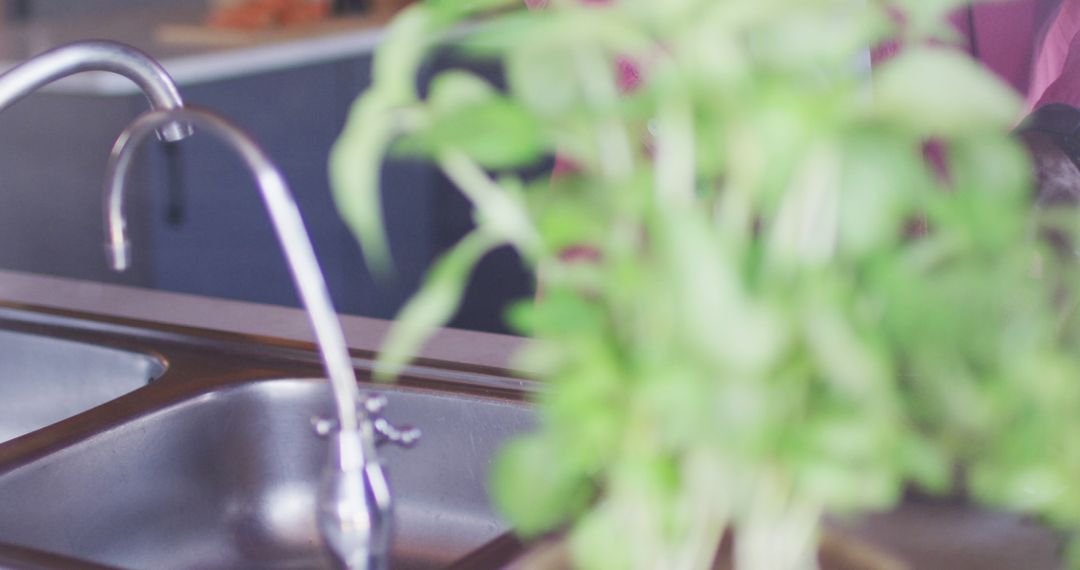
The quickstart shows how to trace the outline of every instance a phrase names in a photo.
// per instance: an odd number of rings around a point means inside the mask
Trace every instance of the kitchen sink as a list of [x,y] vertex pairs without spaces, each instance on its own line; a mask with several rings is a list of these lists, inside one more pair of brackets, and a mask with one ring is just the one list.
[[[216,389],[135,418],[0,475],[0,535],[4,541],[81,560],[128,568],[301,568],[333,566],[322,548],[314,518],[317,481],[327,452],[325,442],[315,434],[310,420],[333,412],[330,392],[325,380],[274,379]],[[423,429],[423,440],[411,450],[388,447],[381,449],[396,501],[396,524],[391,566],[401,570],[443,568],[508,530],[488,504],[487,479],[492,456],[509,437],[530,429],[534,420],[529,408],[519,403],[406,389],[381,390],[391,403],[386,417]]]
[[92,408],[143,386],[164,372],[165,366],[162,360],[153,356],[103,346],[28,333],[0,330],[0,442],[12,439]]
[[[331,416],[332,400],[319,357],[311,345],[282,340],[70,313],[28,310],[0,304],[0,550],[0,569],[47,570],[130,568],[334,568],[314,523],[316,485],[327,454],[326,443],[314,433],[312,418]],[[491,508],[487,486],[493,454],[510,438],[534,428],[537,414],[526,402],[542,389],[536,384],[499,371],[449,362],[423,362],[409,367],[399,385],[371,385],[371,353],[352,354],[363,389],[384,395],[389,403],[383,415],[394,424],[419,426],[424,436],[411,450],[388,446],[380,450],[395,498],[395,530],[391,564],[393,570],[503,568],[526,549]],[[902,559],[913,568],[1057,568],[1062,537],[1021,517],[965,510],[962,505],[907,502],[895,512],[838,523],[840,529]]]
[[[311,345],[275,339],[76,314],[28,310],[0,306],[0,568],[45,570],[76,568],[335,568],[315,525],[315,495],[329,447],[313,428],[313,418],[333,416],[333,400],[318,354]],[[385,395],[388,405],[381,415],[395,424],[421,428],[423,437],[412,449],[386,445],[380,449],[395,501],[391,567],[397,570],[446,568],[510,530],[493,509],[487,494],[492,456],[508,439],[533,428],[537,418],[527,399],[537,386],[501,372],[443,362],[424,362],[410,367],[400,383],[391,386],[368,383],[373,365],[370,352],[352,355],[364,391]]]

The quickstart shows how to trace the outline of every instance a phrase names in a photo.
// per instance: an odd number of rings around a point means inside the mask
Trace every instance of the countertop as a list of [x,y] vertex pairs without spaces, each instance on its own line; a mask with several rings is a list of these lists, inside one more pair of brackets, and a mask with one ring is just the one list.
[[[90,39],[108,39],[127,43],[158,59],[181,87],[194,84],[359,56],[373,52],[385,33],[381,27],[362,29],[334,30],[276,41],[264,41],[236,44],[163,41],[159,33],[161,27],[167,25],[196,25],[204,21],[205,9],[200,3],[176,2],[168,7],[135,8],[92,18],[51,19],[23,24],[5,24],[0,33],[0,73],[34,55],[69,42]],[[100,96],[124,96],[138,93],[136,86],[125,78],[110,73],[83,73],[59,81],[48,88],[53,92]]]
[[[0,270],[0,302],[158,323],[308,343],[315,343],[305,312],[299,309],[206,297]],[[511,371],[510,359],[525,341],[518,337],[444,328],[433,337],[419,356],[430,360],[456,363],[501,371]],[[378,349],[391,324],[387,321],[355,316],[339,315],[349,348],[372,352]]]

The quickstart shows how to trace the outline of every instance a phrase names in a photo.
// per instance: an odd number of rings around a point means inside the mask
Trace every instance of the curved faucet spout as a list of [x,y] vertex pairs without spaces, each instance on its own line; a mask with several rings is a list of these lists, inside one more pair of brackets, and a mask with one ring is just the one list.
[[297,206],[283,176],[267,155],[249,135],[225,119],[213,113],[192,108],[185,108],[169,111],[150,111],[137,118],[120,136],[113,147],[106,169],[105,202],[105,219],[113,268],[122,272],[129,264],[130,243],[127,237],[126,216],[123,208],[126,179],[138,147],[148,133],[164,125],[181,122],[203,129],[219,138],[235,151],[254,175],[302,302],[309,316],[338,404],[337,413],[341,429],[351,431],[358,429],[358,412],[359,392],[350,357],[317,260]]
[[[172,79],[160,64],[144,53],[128,45],[111,41],[95,40],[68,44],[40,54],[12,68],[0,76],[0,110],[35,91],[41,87],[66,76],[87,71],[104,71],[119,74],[133,81],[144,93],[155,110],[181,109],[183,102]],[[171,122],[160,126],[158,137],[166,141],[178,141],[193,133],[189,124]]]
[[113,148],[106,170],[106,221],[115,269],[122,270],[128,265],[128,248],[123,207],[125,181],[139,143],[153,130],[167,124],[182,122],[219,137],[238,154],[255,177],[299,294],[311,322],[326,371],[333,389],[338,422],[326,434],[330,442],[330,452],[319,489],[318,519],[320,530],[327,544],[347,567],[371,570],[385,568],[388,560],[392,517],[389,488],[376,452],[376,431],[365,402],[361,401],[351,359],[312,246],[295,202],[282,175],[261,148],[244,132],[221,117],[202,110],[186,108],[180,110],[147,112],[134,121],[121,135]]

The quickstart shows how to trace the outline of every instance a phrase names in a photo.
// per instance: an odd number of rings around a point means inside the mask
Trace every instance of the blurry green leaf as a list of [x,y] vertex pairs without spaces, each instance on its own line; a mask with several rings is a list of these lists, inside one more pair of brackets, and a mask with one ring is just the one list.
[[389,24],[385,38],[374,56],[372,67],[372,87],[369,93],[365,94],[360,98],[380,99],[386,104],[414,101],[416,97],[416,81],[417,73],[425,55],[431,48],[438,32],[443,29],[443,24],[437,21],[433,13],[424,6],[417,5],[405,9]]
[[582,472],[598,471],[618,449],[625,425],[626,406],[625,397],[621,390],[624,380],[619,364],[606,342],[586,337],[569,350],[565,366],[547,379],[553,389],[540,397],[542,415],[563,444],[563,462]]
[[1008,131],[1020,112],[1020,97],[990,71],[965,56],[944,48],[908,46],[902,53],[882,65],[875,76],[874,95],[879,112],[916,133],[926,136],[952,136],[968,133]]
[[[531,165],[540,160],[548,151],[548,144],[539,123],[516,104],[506,99],[493,97],[483,102],[468,103],[455,108],[450,112],[433,114],[425,129],[409,134],[394,147],[397,152],[432,157],[443,151],[452,149],[466,154],[482,166],[491,169],[506,169]],[[475,94],[456,93],[458,96]],[[458,99],[457,104],[465,102]]]
[[[503,59],[524,43],[535,43],[534,38],[536,34],[543,32],[549,13],[545,11],[539,13],[524,10],[503,14],[496,18],[487,19],[477,22],[471,32],[454,42],[457,51],[465,56],[482,59]],[[523,6],[525,2],[520,2],[517,7]],[[444,0],[452,4],[455,0]]]
[[769,256],[771,264],[781,271],[806,267],[821,267],[830,262],[837,251],[839,235],[840,187],[842,168],[839,151],[830,143],[821,143],[810,149],[790,180],[790,185],[785,194],[769,230]]
[[529,538],[555,529],[585,508],[593,495],[590,483],[579,474],[567,471],[562,465],[560,450],[542,436],[528,436],[512,442],[499,453],[492,470],[491,489],[494,502],[515,528],[515,532],[524,537]]
[[435,116],[452,114],[475,105],[483,104],[499,97],[498,91],[486,80],[469,72],[457,70],[451,70],[439,74],[432,80],[428,100],[428,108]]
[[1010,138],[998,137],[975,136],[962,138],[951,143],[949,149],[949,173],[955,187],[982,193],[993,193],[985,199],[991,203],[1003,201],[1015,207],[1029,206],[1032,192],[1031,162],[1027,152],[1019,142]]
[[419,68],[432,36],[438,28],[431,13],[418,5],[405,10],[390,24],[386,38],[375,56],[373,64],[373,86],[352,105],[344,131],[332,149],[329,164],[329,173],[334,200],[343,219],[358,239],[366,261],[376,274],[385,273],[390,263],[386,234],[382,219],[380,188],[380,169],[389,145],[402,129],[400,110],[416,102],[415,82]]
[[923,155],[910,145],[887,136],[853,136],[845,150],[843,189],[840,202],[840,237],[839,246],[843,254],[861,256],[895,245],[905,238],[904,231],[921,193],[934,190]]
[[860,461],[873,461],[875,452],[888,443],[888,438],[882,436],[882,429],[872,423],[875,419],[864,415],[857,415],[850,417],[841,417],[837,413],[837,417],[829,418],[807,427],[811,432],[810,437],[814,440],[816,450],[822,454],[822,459],[854,463]]
[[832,10],[824,9],[819,5],[807,4],[790,7],[786,14],[773,17],[751,37],[753,51],[766,66],[787,68],[798,74],[807,69],[820,70],[824,64],[840,64],[843,70],[853,79],[856,59],[890,24],[881,12],[854,8],[850,4],[836,5]]
[[441,19],[448,21],[454,21],[484,14],[493,10],[504,8],[522,8],[521,2],[516,0],[423,0],[424,6],[430,9]]
[[936,493],[945,493],[951,489],[953,467],[945,451],[933,443],[917,436],[905,439],[900,450],[901,460],[907,468],[910,477],[924,490]]
[[574,75],[574,55],[567,45],[532,45],[516,50],[507,61],[507,77],[512,94],[531,110],[541,117],[560,117],[583,103],[583,96],[574,82],[566,81],[565,77]]
[[483,256],[498,244],[496,240],[482,233],[475,232],[466,236],[435,264],[421,289],[403,308],[383,345],[378,361],[377,377],[381,380],[389,380],[398,375],[404,367],[419,350],[430,335],[449,321],[456,312],[473,268]]
[[[791,86],[785,83],[765,83],[754,87],[753,96],[761,99],[761,106],[733,116],[720,115],[703,122],[699,130],[712,128],[727,139],[719,150],[728,156],[719,160],[726,160],[738,182],[766,198],[767,213],[778,200],[776,195],[788,189],[791,184],[793,171],[800,166],[817,133],[818,125],[828,110],[822,107],[820,100],[803,92],[792,91]],[[696,94],[701,99],[698,106],[707,109],[699,112],[699,119],[707,118],[710,106],[713,113],[720,111],[712,101],[717,97],[706,89]],[[701,136],[709,137],[711,133],[706,132]]]
[[534,299],[520,299],[511,303],[507,309],[505,319],[508,325],[517,333],[528,336],[535,336],[537,329],[536,325],[537,313],[536,303]]
[[570,539],[574,560],[581,568],[600,570],[634,570],[638,561],[635,553],[640,551],[640,545],[628,544],[627,518],[619,507],[624,506],[614,501],[608,501],[585,513],[574,527]]
[[890,507],[898,501],[902,490],[901,480],[886,469],[864,468],[856,468],[820,461],[807,465],[800,475],[799,483],[808,495],[829,505],[832,510],[840,514],[853,511],[857,512]]
[[708,358],[723,362],[733,370],[750,373],[768,366],[784,346],[786,334],[776,315],[753,304],[747,296],[730,260],[731,253],[720,245],[706,223],[697,212],[676,210],[664,213],[669,217],[663,221],[662,232],[656,233],[657,247],[662,248],[668,265],[662,269],[670,289],[665,293],[671,296],[681,332],[689,343]]
[[1045,464],[1030,465],[1016,470],[1001,470],[999,465],[993,472],[984,468],[977,468],[972,477],[975,493],[982,498],[986,498],[999,505],[1023,512],[1037,511],[1048,507],[1061,500],[1073,485],[1073,480],[1056,466],[1049,462]]
[[647,376],[639,392],[640,406],[646,409],[657,418],[657,439],[668,449],[677,450],[697,444],[701,437],[701,426],[711,422],[711,415],[715,410],[709,403],[709,398],[713,390],[708,381],[695,374],[696,370],[687,366],[681,368],[668,362],[666,367],[655,374]]
[[529,164],[538,160],[546,150],[546,144],[538,123],[513,102],[503,96],[486,80],[465,71],[448,71],[437,76],[432,82],[427,109],[427,125],[422,129],[409,134],[394,147],[399,152],[432,156],[449,149],[467,154],[482,166],[495,169],[509,168]]
[[474,217],[478,226],[488,233],[514,246],[527,261],[533,261],[540,251],[541,241],[526,208],[526,202],[518,182],[512,177],[504,177],[498,184],[467,154],[458,149],[451,149],[439,153],[437,157],[439,166],[470,201],[475,209]]
[[881,412],[890,412],[895,404],[891,381],[892,375],[892,364],[884,357],[879,348],[871,345],[869,340],[855,330],[845,317],[838,313],[837,308],[826,306],[810,308],[804,322],[806,327],[806,341],[824,376],[824,381],[834,389],[856,401],[862,401]]
[[629,14],[640,21],[643,25],[659,29],[667,28],[680,29],[690,20],[699,14],[703,4],[703,0],[668,0],[662,3],[637,0],[631,0],[627,2]]
[[557,287],[551,287],[541,293],[532,312],[531,327],[535,334],[542,338],[548,336],[564,338],[572,337],[601,338],[608,320],[602,305],[591,301],[576,292]]
[[389,116],[371,113],[360,113],[356,120],[361,122],[363,114],[371,116],[371,121],[365,121],[362,129],[348,132],[338,139],[331,152],[330,161],[330,177],[334,200],[340,214],[359,241],[362,252],[368,265],[376,274],[385,273],[390,264],[389,249],[383,224],[382,202],[380,192],[380,171],[384,153],[394,136],[394,129]]
[[606,223],[611,215],[603,203],[594,203],[594,198],[585,191],[567,187],[559,181],[543,182],[538,188],[530,189],[527,196],[529,209],[532,211],[545,246],[547,250],[555,252],[574,247],[580,247],[601,242],[607,228]]

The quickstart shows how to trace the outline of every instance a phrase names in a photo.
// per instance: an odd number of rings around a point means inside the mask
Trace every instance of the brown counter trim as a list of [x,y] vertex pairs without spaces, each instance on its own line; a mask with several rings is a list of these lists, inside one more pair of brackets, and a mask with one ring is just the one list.
[[[315,340],[304,312],[294,308],[158,291],[133,287],[0,270],[0,302],[39,309],[65,311],[174,326],[187,327],[311,344]],[[434,363],[450,363],[483,370],[493,375],[516,375],[510,359],[526,342],[519,337],[444,328],[421,350],[420,359]],[[390,321],[341,314],[340,318],[349,348],[355,352],[376,353],[390,327]]]

